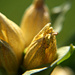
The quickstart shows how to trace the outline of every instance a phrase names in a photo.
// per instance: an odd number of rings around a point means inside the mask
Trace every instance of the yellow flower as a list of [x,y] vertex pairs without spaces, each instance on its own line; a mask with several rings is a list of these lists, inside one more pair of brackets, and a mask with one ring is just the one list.
[[[68,58],[69,58],[73,51],[74,49],[75,51],[75,46],[71,45],[70,47],[65,47],[59,48],[57,51],[56,38],[57,32],[55,32],[53,28],[51,26],[50,20],[49,13],[48,9],[44,2],[46,0],[34,0],[30,7],[27,9],[23,17],[21,24],[21,28],[12,21],[10,20],[5,16],[1,13],[0,14],[0,72],[1,70],[5,71],[5,74],[10,75],[17,75],[20,69],[21,69],[21,71],[29,70],[30,71],[26,71],[23,75],[30,75],[32,73],[40,72],[49,71],[49,72],[46,73],[49,75],[55,66],[60,63],[64,60]],[[59,20],[55,21],[55,22],[54,26],[55,25],[57,21],[57,25],[57,29],[63,19],[62,15],[60,16],[59,14],[60,18],[60,22],[58,22]],[[25,48],[25,56],[23,56],[24,50]],[[35,69],[36,68],[38,69]],[[50,71],[49,70],[50,68]],[[22,75],[22,72],[21,73]]]
[[19,64],[16,56],[13,50],[10,45],[6,42],[0,39],[0,68],[3,67],[7,72],[7,74],[12,75],[16,75],[19,67]]
[[26,46],[28,46],[31,42],[34,37],[46,24],[50,22],[49,12],[47,7],[44,2],[44,0],[34,0],[30,7],[26,10],[21,23],[21,29],[23,30],[25,37]]
[[56,31],[55,33],[52,27],[49,26],[52,24],[47,24],[34,38],[31,43],[28,47],[25,55],[23,64],[26,69],[31,69],[45,64],[52,63],[57,57],[57,50],[56,43],[56,39],[55,35],[57,35]]
[[19,27],[17,26],[19,25],[17,25],[13,22],[7,18],[6,19],[6,15],[5,17],[1,12],[0,15],[0,39],[1,39],[7,42],[12,48],[14,52],[15,53],[18,60],[19,65],[20,64],[22,59],[22,54],[25,47],[25,43],[23,33]]

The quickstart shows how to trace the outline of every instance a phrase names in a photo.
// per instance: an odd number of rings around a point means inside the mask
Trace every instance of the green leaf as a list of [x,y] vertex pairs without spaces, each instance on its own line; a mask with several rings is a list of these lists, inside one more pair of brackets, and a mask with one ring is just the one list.
[[62,47],[57,50],[58,57],[50,66],[38,69],[35,69],[27,71],[22,75],[47,75],[51,74],[52,70],[56,67],[55,66],[59,64],[70,57],[75,49],[75,46],[71,45],[72,46],[66,46]]
[[60,32],[62,28],[62,26],[64,22],[66,13],[68,12],[71,7],[71,2],[68,1],[63,4],[57,7],[55,7],[52,9],[52,13],[51,17],[52,19],[52,23],[53,27],[56,32]]
[[[58,58],[63,57],[59,60],[60,61],[56,63],[59,64],[63,61],[69,58],[72,54],[74,50],[74,49],[73,45],[70,45],[70,47],[66,46],[67,47],[62,47],[58,49],[58,56],[59,54]],[[61,54],[60,55],[60,53],[61,53]]]

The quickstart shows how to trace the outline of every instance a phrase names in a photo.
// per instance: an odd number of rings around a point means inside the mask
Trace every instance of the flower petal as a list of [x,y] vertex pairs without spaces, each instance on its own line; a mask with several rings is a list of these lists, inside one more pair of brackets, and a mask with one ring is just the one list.
[[15,54],[9,44],[4,41],[0,39],[0,59],[1,65],[0,69],[2,67],[6,70],[8,74],[16,74],[18,70],[19,65],[18,62],[17,58]]
[[75,49],[75,46],[71,46],[73,45],[69,46],[66,46],[62,47],[57,50],[58,55],[58,59],[53,62],[50,66],[38,69],[35,69],[27,71],[22,75],[39,75],[37,74],[42,75],[49,75],[52,71],[54,67],[62,62],[70,57]]
[[18,26],[19,25],[17,25],[13,22],[10,20],[5,16],[1,13],[0,14],[0,39],[1,39],[7,42],[8,44],[9,42],[9,44],[12,48],[16,55],[18,60],[20,61],[18,62],[21,62],[22,56],[23,51],[25,47],[25,43],[23,34],[21,30]]

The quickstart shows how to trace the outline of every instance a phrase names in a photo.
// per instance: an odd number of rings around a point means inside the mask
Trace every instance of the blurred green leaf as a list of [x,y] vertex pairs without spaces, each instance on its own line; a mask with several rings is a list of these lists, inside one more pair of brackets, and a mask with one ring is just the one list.
[[62,28],[62,26],[64,22],[66,13],[68,12],[71,7],[71,2],[68,1],[63,4],[59,6],[55,7],[51,10],[52,15],[51,15],[53,27],[56,32],[60,32]]
[[68,46],[59,48],[57,52],[59,56],[58,57],[58,58],[62,57],[60,61],[56,63],[59,64],[70,57],[72,54],[74,50],[74,46],[72,45],[71,44],[69,48]]
[[50,66],[38,69],[35,69],[27,71],[22,75],[49,75],[51,73],[55,66],[59,64],[70,57],[75,49],[75,46],[71,45],[72,46],[67,46],[59,48],[57,51],[58,57]]
[[[75,27],[74,23],[75,21],[74,20],[75,16],[74,15],[75,11],[74,10],[75,0],[68,0],[66,1],[70,1],[71,5],[71,8],[70,9],[65,16],[65,20],[63,25],[62,26],[63,28],[60,33],[57,37],[57,40],[58,44],[57,42],[58,47],[59,47],[71,44],[72,43],[75,45],[73,41],[75,40],[74,38],[75,36]],[[74,18],[73,19],[73,17],[74,17]]]

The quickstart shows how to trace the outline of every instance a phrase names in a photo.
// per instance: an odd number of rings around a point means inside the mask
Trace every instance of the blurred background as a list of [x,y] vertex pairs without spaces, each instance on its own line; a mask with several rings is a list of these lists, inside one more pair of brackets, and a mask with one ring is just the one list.
[[[57,6],[60,6],[62,4],[66,1],[70,1],[72,4],[70,9],[65,16],[65,18],[62,28],[61,32],[57,35],[57,46],[59,47],[66,46],[71,44],[75,45],[75,0],[45,0],[47,7],[48,5],[49,11],[50,13],[52,9],[53,8]],[[30,5],[32,2],[32,0],[0,0],[0,12],[7,16],[9,19],[13,21],[20,26],[20,24],[23,14],[28,6],[30,6]],[[64,66],[63,67],[65,66],[70,67],[75,73],[75,51],[72,56],[68,59],[60,64],[60,66]]]

